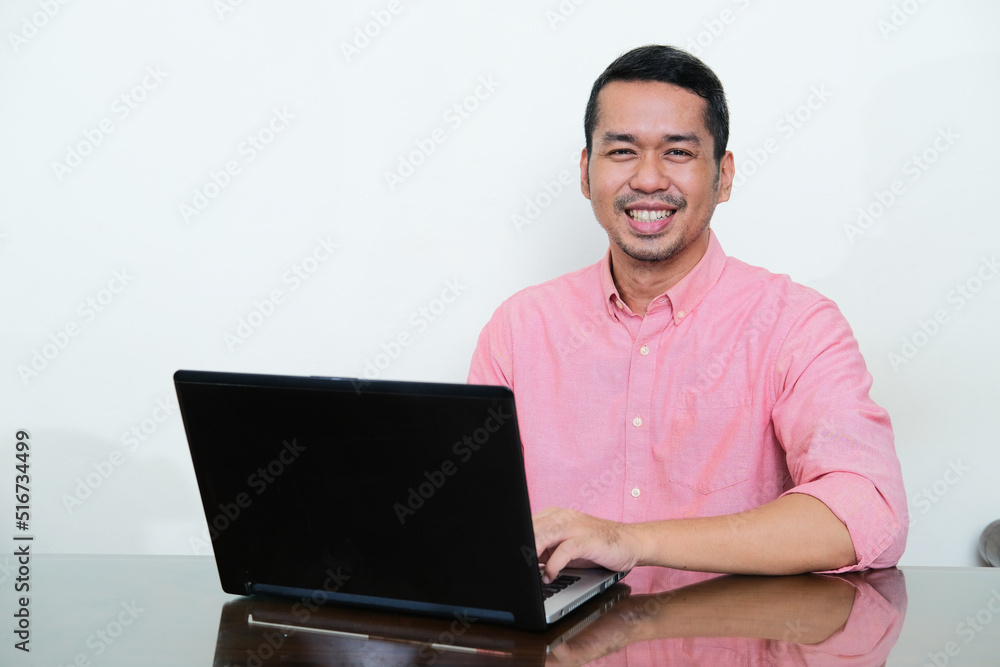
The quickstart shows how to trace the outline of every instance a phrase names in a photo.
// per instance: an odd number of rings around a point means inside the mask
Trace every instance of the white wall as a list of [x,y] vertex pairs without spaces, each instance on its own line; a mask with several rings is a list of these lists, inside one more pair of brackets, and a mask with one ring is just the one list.
[[[853,325],[875,379],[874,393],[893,415],[914,521],[904,564],[976,565],[975,544],[982,527],[1000,515],[996,340],[1000,280],[990,281],[1000,247],[1000,230],[990,200],[1000,176],[995,157],[1000,76],[997,4],[989,0],[894,0],[805,3],[790,0],[469,2],[242,2],[226,13],[226,0],[68,3],[17,0],[0,11],[0,306],[0,424],[3,533],[12,532],[15,433],[31,431],[32,532],[42,553],[207,553],[204,521],[170,379],[176,368],[303,374],[360,375],[401,332],[412,337],[380,377],[462,382],[478,331],[501,300],[518,289],[598,260],[607,243],[576,183],[583,109],[593,79],[620,52],[651,41],[693,47],[727,84],[741,184],[713,223],[726,252],[817,288],[837,300]],[[403,182],[390,187],[384,176],[439,127],[443,140]],[[238,346],[225,341],[276,290],[282,302]],[[422,317],[451,280],[461,294],[431,321]],[[514,224],[531,199],[547,204],[529,225]],[[478,92],[483,98],[462,118],[449,109]],[[367,29],[376,34],[348,58],[342,49]],[[549,200],[544,194],[565,169],[570,184]],[[849,233],[861,207],[872,211],[871,221]],[[297,264],[315,270],[297,284],[289,273]],[[311,264],[321,240],[337,249]],[[258,151],[246,143],[252,134],[267,143]],[[182,205],[205,209],[185,217]]]

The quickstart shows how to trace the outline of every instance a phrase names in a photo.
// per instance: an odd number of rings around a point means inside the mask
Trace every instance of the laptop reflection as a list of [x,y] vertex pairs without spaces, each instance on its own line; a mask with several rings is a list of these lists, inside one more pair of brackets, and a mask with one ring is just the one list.
[[223,605],[214,662],[217,667],[243,665],[254,667],[265,665],[440,665],[463,664],[544,665],[547,657],[562,644],[576,636],[628,597],[629,587],[617,583],[541,632],[529,632],[482,621],[457,613],[450,619],[431,616],[410,615],[357,607],[305,604],[284,598],[257,596],[236,599]]

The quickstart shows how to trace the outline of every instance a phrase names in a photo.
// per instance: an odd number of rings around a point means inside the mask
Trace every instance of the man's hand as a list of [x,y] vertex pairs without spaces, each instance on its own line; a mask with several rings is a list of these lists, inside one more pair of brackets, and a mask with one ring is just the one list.
[[857,564],[853,542],[847,528],[824,503],[808,494],[792,493],[745,512],[722,516],[626,524],[596,518],[573,510],[550,508],[532,516],[539,561],[545,563],[544,578],[551,581],[565,567],[591,567],[598,565],[614,570],[628,570],[638,566],[658,566],[707,572],[760,575],[782,575],[834,570]]
[[600,566],[617,571],[627,571],[639,564],[642,546],[640,541],[630,526],[598,518],[572,510],[552,507],[533,515],[534,534],[539,561],[545,564],[543,579],[547,584],[555,579],[564,567],[591,567]]

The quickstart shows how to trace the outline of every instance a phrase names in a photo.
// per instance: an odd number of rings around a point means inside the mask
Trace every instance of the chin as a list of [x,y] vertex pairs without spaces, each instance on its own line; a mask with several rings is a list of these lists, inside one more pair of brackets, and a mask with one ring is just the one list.
[[677,253],[654,254],[656,255],[648,254],[635,254],[629,253],[629,256],[633,259],[640,262],[651,264],[658,264],[668,260],[674,257]]
[[676,255],[682,248],[675,246],[656,248],[637,248],[633,246],[619,244],[619,248],[627,255],[631,258],[637,261],[652,263],[659,263],[670,259]]
[[654,237],[636,237],[623,239],[619,237],[614,239],[615,243],[624,254],[637,261],[653,263],[667,260],[675,256],[686,247],[682,239],[668,239],[666,231]]

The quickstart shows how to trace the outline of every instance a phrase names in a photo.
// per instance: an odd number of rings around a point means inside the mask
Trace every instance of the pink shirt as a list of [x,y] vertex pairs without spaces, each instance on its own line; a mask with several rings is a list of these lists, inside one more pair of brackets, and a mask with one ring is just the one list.
[[825,503],[849,528],[858,564],[842,571],[894,566],[903,552],[908,524],[905,494],[888,414],[869,398],[871,379],[850,328],[833,302],[787,278],[727,257],[713,234],[706,254],[685,278],[651,303],[645,316],[637,316],[621,301],[610,273],[609,254],[599,263],[515,294],[500,306],[479,337],[468,382],[507,385],[514,392],[533,512],[552,506],[569,507],[599,517],[627,523],[676,518],[716,516],[752,509],[789,492],[810,494]]

